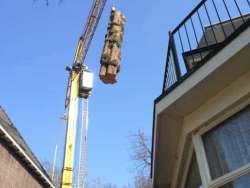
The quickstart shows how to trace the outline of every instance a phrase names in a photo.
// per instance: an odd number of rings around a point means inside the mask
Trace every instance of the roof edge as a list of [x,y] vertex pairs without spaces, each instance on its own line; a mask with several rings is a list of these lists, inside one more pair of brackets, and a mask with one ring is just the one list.
[[40,175],[41,176],[37,178],[42,178],[51,188],[55,188],[54,184],[52,182],[41,170],[25,152],[21,147],[2,126],[0,123],[0,132],[4,135],[5,139],[12,143],[13,145],[17,150],[18,154],[24,157],[22,160],[26,163],[30,164],[34,168],[31,168],[28,166],[35,174],[39,173]]

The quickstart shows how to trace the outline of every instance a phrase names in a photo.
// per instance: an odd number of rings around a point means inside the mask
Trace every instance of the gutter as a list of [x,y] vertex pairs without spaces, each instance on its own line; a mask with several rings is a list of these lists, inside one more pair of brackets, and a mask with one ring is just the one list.
[[25,152],[19,145],[11,136],[2,126],[0,123],[0,132],[2,132],[7,139],[8,140],[11,142],[18,151],[20,156],[20,154],[27,160],[26,162],[31,164],[33,168],[34,168],[36,173],[39,173],[41,177],[46,183],[47,184],[51,187],[49,188],[55,188],[55,186],[48,177],[44,175],[44,174],[37,166],[33,161]]
[[154,103],[153,112],[152,132],[152,136],[151,149],[151,163],[150,178],[152,179],[153,187],[154,185],[154,170],[155,154],[155,136],[156,138],[155,133],[155,119],[156,103],[157,103],[155,99]]

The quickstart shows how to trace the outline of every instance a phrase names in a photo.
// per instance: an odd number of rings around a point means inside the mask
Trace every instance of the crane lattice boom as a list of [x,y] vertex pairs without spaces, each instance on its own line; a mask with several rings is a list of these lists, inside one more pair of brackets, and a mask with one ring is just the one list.
[[81,41],[81,48],[77,57],[78,57],[74,63],[77,63],[77,61],[80,61],[82,64],[84,61],[87,53],[93,37],[99,21],[103,10],[107,0],[95,0],[93,4],[90,12],[88,18],[87,22],[81,35],[79,41]]
[[82,118],[81,117],[80,142],[79,161],[78,171],[78,175],[77,179],[78,183],[77,184],[77,188],[84,188],[86,183],[87,169],[87,142],[88,124],[88,99],[82,99],[82,110],[81,114]]

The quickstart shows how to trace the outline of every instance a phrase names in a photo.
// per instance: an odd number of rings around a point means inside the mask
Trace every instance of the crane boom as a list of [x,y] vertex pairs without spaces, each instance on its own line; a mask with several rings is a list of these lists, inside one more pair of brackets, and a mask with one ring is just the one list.
[[66,139],[65,143],[64,160],[62,174],[61,184],[61,188],[73,188],[73,176],[74,156],[74,152],[76,139],[75,137],[76,133],[76,129],[78,109],[79,84],[80,76],[86,55],[87,53],[93,37],[99,21],[107,0],[93,0],[93,4],[90,11],[88,18],[83,31],[80,37],[74,59],[72,68],[69,69],[70,73],[68,81],[66,98],[65,105],[68,112],[67,125]]
[[[79,39],[75,55],[73,63],[73,66],[80,63],[81,64],[85,63],[84,62],[88,51],[92,40],[96,30],[98,24],[102,13],[104,8],[107,1],[108,0],[93,0],[93,3],[86,23]],[[69,103],[69,99],[70,91],[69,92],[71,85],[70,79],[69,77],[68,82],[66,96],[65,105],[65,107],[66,109]]]
[[[90,45],[96,29],[102,13],[105,6],[107,0],[95,0],[93,4],[90,12],[88,18],[87,22],[82,33],[80,37],[79,42],[80,52],[78,57],[77,55],[77,59],[75,59],[74,63],[77,63],[79,60],[82,64],[83,63],[85,59]],[[78,59],[79,58],[81,59]]]

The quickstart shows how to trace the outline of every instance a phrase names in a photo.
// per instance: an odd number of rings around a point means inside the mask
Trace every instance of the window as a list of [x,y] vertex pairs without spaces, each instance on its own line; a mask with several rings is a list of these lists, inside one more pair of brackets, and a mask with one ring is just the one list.
[[[198,169],[195,165],[198,161],[200,172],[200,176],[202,180],[202,186],[205,188],[250,188],[250,106],[235,115],[226,120],[212,129],[206,132],[199,132],[193,136],[193,140],[196,156],[196,158],[193,157],[188,175],[186,188],[199,188],[197,177],[198,172],[194,172]],[[193,185],[192,181],[196,181]],[[191,184],[189,184],[190,180]]]
[[186,184],[185,187],[186,188],[200,188],[201,184],[202,186],[201,179],[199,172],[197,161],[195,154],[193,154],[192,157],[189,169],[189,171]]
[[248,188],[250,186],[249,182],[250,178],[250,175],[245,175],[247,176],[243,176],[236,180],[225,185],[219,188]]
[[[209,166],[212,179],[214,179],[226,174],[243,166],[250,163],[250,108],[243,111],[232,117],[214,129],[206,133],[202,136],[206,154]],[[249,186],[250,184],[250,178],[249,180]]]

